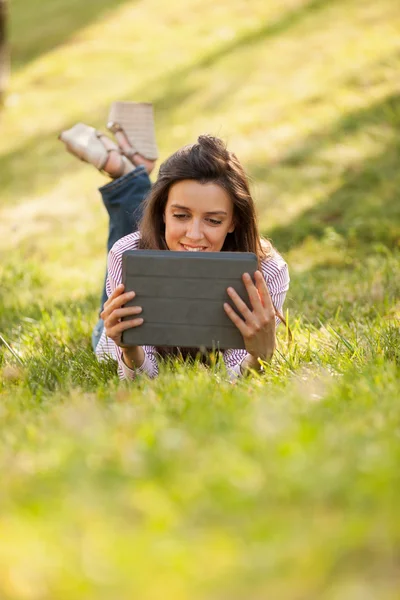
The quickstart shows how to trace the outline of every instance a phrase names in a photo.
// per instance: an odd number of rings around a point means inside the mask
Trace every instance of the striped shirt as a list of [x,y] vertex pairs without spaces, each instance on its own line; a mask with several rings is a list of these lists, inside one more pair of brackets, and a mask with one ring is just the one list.
[[[155,348],[151,346],[143,346],[145,358],[141,367],[133,370],[126,366],[123,360],[121,348],[108,338],[104,330],[96,348],[96,354],[99,360],[106,358],[114,358],[118,364],[119,378],[133,380],[138,373],[145,373],[152,378],[158,375],[157,353]],[[287,265],[281,256],[275,252],[273,256],[261,262],[261,271],[265,279],[273,304],[278,312],[282,312],[283,303],[289,286],[289,277]],[[108,256],[108,275],[106,285],[107,293],[109,297],[122,281],[122,257],[124,252],[128,250],[134,250],[139,248],[140,232],[135,232],[118,240],[111,249]],[[249,354],[243,349],[230,349],[223,352],[223,359],[230,377],[235,378],[241,374],[241,363]],[[276,325],[281,322],[276,316]]]

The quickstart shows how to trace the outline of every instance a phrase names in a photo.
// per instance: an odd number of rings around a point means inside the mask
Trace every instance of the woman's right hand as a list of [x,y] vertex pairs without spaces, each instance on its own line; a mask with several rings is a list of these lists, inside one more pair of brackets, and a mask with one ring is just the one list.
[[122,321],[121,317],[137,315],[142,312],[142,308],[138,306],[122,307],[129,301],[135,297],[135,292],[128,292],[124,293],[124,284],[119,284],[105,303],[102,311],[100,315],[104,322],[105,334],[122,348],[121,339],[122,332],[133,327],[138,327],[144,322],[143,318],[136,318]]

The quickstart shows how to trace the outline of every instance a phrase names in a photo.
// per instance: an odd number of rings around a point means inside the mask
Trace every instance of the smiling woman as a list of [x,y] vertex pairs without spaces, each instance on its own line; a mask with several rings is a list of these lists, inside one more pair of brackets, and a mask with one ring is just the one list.
[[[149,177],[155,162],[133,151],[123,131],[116,134],[118,145],[90,128],[82,125],[61,135],[70,151],[107,172],[115,179],[99,189],[110,217],[108,268],[103,294],[101,318],[94,331],[93,346],[99,359],[110,356],[117,360],[119,373],[122,378],[131,379],[143,372],[152,378],[158,374],[158,361],[160,354],[176,353],[176,349],[168,350],[145,346],[122,347],[121,336],[125,329],[142,326],[141,307],[136,306],[124,307],[135,296],[135,292],[125,292],[122,282],[122,256],[126,250],[152,249],[188,252],[217,252],[221,251],[252,252],[258,257],[259,267],[253,281],[247,273],[243,274],[243,280],[249,299],[251,310],[233,288],[228,288],[227,292],[241,317],[225,302],[224,309],[243,337],[246,350],[230,349],[222,354],[230,377],[237,377],[249,368],[260,369],[259,359],[270,360],[275,350],[275,327],[283,319],[281,311],[289,283],[287,265],[268,241],[261,239],[258,230],[255,208],[245,173],[236,156],[227,150],[222,140],[208,135],[199,136],[197,143],[186,146],[176,152],[161,165],[157,180],[151,188]],[[185,355],[185,349],[177,349]]]
[[169,250],[203,251],[212,251],[219,252],[223,247],[227,234],[234,232],[233,207],[229,196],[225,190],[215,183],[210,182],[203,184],[195,180],[183,180],[172,185],[170,189],[164,215],[165,229],[165,241]]

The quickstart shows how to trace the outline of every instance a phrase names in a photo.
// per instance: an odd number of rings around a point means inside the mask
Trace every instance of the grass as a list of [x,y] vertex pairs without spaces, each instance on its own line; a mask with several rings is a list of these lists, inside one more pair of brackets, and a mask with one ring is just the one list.
[[[0,295],[0,333],[10,347],[0,344],[0,597],[6,600],[75,600],[79,598],[202,599],[398,599],[400,541],[399,506],[400,222],[397,193],[400,183],[399,122],[400,12],[393,0],[313,0],[202,2],[191,0],[185,5],[157,0],[119,2],[48,0],[29,3],[15,0],[11,7],[12,81],[1,118]],[[245,165],[251,177],[262,229],[288,260],[292,281],[286,304],[294,339],[290,346],[282,329],[277,354],[263,374],[229,384],[223,370],[179,363],[164,365],[157,381],[119,382],[113,362],[98,364],[89,347],[104,270],[106,219],[96,191],[103,177],[67,155],[56,138],[60,130],[79,120],[104,128],[109,103],[115,99],[142,99],[154,102],[161,158],[206,130],[224,137]]]

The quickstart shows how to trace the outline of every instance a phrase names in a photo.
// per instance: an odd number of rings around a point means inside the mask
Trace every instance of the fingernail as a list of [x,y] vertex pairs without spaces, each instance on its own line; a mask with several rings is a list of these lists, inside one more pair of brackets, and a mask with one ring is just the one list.
[[129,293],[129,297],[131,297],[132,298],[136,296],[134,295],[136,295],[134,291],[130,292]]

